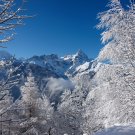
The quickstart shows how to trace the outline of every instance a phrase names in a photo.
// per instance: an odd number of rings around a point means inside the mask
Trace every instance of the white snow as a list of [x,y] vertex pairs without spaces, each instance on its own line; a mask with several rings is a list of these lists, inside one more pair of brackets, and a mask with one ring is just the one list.
[[128,125],[126,126],[115,126],[104,130],[96,133],[95,135],[135,135],[135,124],[134,126],[132,125]]
[[87,62],[81,65],[76,68],[76,71],[82,72],[88,69],[90,64],[90,62]]
[[98,62],[94,63],[94,61],[90,70],[96,72],[98,71],[103,64],[104,63]]

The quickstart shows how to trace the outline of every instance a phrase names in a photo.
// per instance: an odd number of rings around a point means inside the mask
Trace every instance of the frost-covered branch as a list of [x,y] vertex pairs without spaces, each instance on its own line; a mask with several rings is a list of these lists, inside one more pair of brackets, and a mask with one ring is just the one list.
[[18,4],[17,3],[15,0],[0,0],[0,37],[1,35],[0,39],[0,43],[8,42],[8,41],[12,40],[15,32],[14,31],[17,26],[23,25],[23,21],[26,17],[27,18],[31,16],[25,15],[23,13],[23,9],[25,1],[24,0],[20,0]]

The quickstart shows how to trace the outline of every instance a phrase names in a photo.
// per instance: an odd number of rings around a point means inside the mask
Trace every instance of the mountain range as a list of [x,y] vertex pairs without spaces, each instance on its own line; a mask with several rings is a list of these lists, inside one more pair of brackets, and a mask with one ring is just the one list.
[[[36,68],[41,70],[37,70],[39,74],[42,73],[45,75],[49,77],[64,77],[66,78],[73,77],[79,74],[85,73],[89,73],[93,70],[90,68],[94,68],[92,66],[93,62],[95,62],[93,59],[89,58],[88,57],[82,50],[78,50],[77,53],[76,53],[72,55],[67,55],[63,57],[59,57],[55,54],[48,55],[34,56],[30,58],[26,59],[17,59],[16,58],[15,63],[21,64],[19,63],[23,63],[24,67],[26,68],[31,67],[31,68],[36,75],[35,67]],[[0,59],[1,63],[5,61],[10,60],[13,56],[9,53],[5,51],[0,51]],[[41,71],[42,71],[44,72],[41,73]]]

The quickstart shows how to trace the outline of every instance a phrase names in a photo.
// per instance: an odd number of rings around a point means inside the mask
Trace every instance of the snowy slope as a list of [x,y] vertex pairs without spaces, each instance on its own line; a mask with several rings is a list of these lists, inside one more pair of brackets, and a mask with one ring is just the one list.
[[125,126],[116,126],[106,129],[102,131],[97,132],[95,135],[135,135],[135,125],[129,125]]

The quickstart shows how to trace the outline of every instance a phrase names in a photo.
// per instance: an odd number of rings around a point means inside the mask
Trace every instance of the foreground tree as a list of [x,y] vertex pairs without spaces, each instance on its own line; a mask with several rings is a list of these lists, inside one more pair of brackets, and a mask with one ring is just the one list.
[[99,70],[96,74],[93,79],[96,87],[93,87],[86,100],[86,104],[87,106],[86,110],[85,115],[88,120],[85,124],[89,126],[86,129],[87,133],[99,130],[99,129],[104,128],[108,126],[112,126],[116,124],[121,124],[126,123],[126,124],[135,122],[135,117],[134,113],[135,107],[135,79],[135,6],[132,1],[128,9],[124,9],[121,4],[120,0],[112,0],[109,4],[109,9],[104,12],[99,14],[100,24],[96,27],[103,29],[102,38],[102,42],[106,45],[101,51],[99,55],[97,60],[102,63]]
[[134,1],[132,2],[130,2],[130,7],[129,5],[128,10],[125,10],[122,6],[120,2],[120,0],[112,0],[109,6],[110,9],[100,14],[99,15],[100,22],[98,26],[97,27],[105,30],[104,31],[102,34],[102,42],[106,44],[105,46],[100,53],[98,58],[100,62],[101,61],[107,61],[112,64],[121,64],[122,67],[120,68],[123,69],[119,73],[120,76],[123,76],[123,78],[128,87],[130,87],[134,92],[135,88],[135,82],[134,84],[135,76],[135,5]]
[[21,65],[19,66],[14,66],[14,59],[10,58],[12,59],[5,61],[0,61],[0,76],[1,74],[0,81],[0,126],[1,124],[0,129],[2,134],[8,134],[10,128],[9,126],[9,122],[13,121],[13,113],[12,111],[14,103],[13,104],[12,89],[15,85],[16,87],[20,81],[21,74],[17,73],[19,68],[21,67]]
[[[23,15],[23,6],[25,1],[24,0],[20,0],[19,6],[18,4],[17,4],[15,0],[0,0],[0,35],[1,35],[0,39],[0,43],[2,43],[10,41],[10,40],[14,38],[13,37],[15,32],[14,31],[16,27],[23,24],[23,19],[27,18],[28,17],[27,15]],[[1,47],[3,47],[2,45]]]
[[120,0],[111,0],[111,1],[108,6],[109,6],[109,10],[99,14],[98,19],[99,17],[100,21],[99,25],[96,27],[104,30],[102,34],[102,43],[106,45],[105,46],[101,51],[99,55],[99,60],[102,61],[108,60],[111,63],[115,64],[119,63],[125,64],[129,64],[133,66],[133,64],[135,61],[135,7],[134,3],[131,3],[131,4],[128,9],[129,10],[125,10],[122,6],[120,2]]
[[22,109],[23,108],[21,113],[22,113],[20,118],[25,118],[26,120],[21,123],[20,126],[20,133],[25,134],[30,134],[30,133],[34,134],[39,133],[37,134],[42,134],[49,131],[50,126],[51,127],[50,123],[53,112],[53,108],[51,106],[47,97],[40,94],[42,93],[39,90],[34,78],[30,72],[30,74],[27,78],[27,81],[24,86],[21,87],[21,92],[22,98],[19,105]]
[[[12,87],[13,87],[18,84],[20,76],[17,72],[18,69],[21,65],[18,67],[14,67],[14,62],[11,60],[7,61],[0,61],[0,75],[1,73],[0,80],[0,126],[0,134],[14,134],[17,132],[11,132],[11,122],[13,122],[14,118],[12,110],[14,107],[12,106],[16,103],[13,103],[13,99],[11,95],[12,91]],[[25,1],[23,0],[19,2],[14,0],[0,0],[0,43],[4,43],[9,41],[12,40],[15,33],[15,28],[18,26],[23,24],[23,19],[27,18],[28,17],[27,15],[23,15],[23,6]],[[0,47],[5,47],[2,45],[0,45]]]

